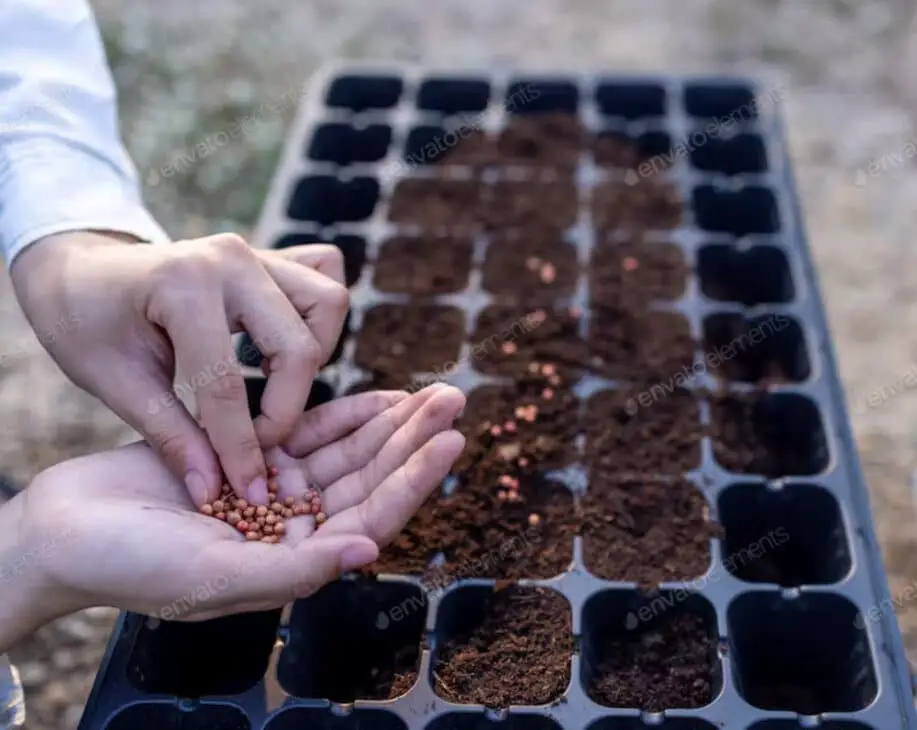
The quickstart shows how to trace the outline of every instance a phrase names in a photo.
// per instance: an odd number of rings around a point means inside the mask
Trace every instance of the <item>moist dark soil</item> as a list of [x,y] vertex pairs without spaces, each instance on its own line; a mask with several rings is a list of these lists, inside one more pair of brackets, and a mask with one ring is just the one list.
[[755,324],[738,315],[734,316],[718,316],[708,319],[705,325],[705,337],[704,348],[711,373],[729,381],[751,383],[763,386],[795,381],[786,352],[780,347],[783,343],[774,333],[783,327],[775,318]]
[[393,192],[389,212],[389,219],[394,222],[416,225],[423,230],[467,230],[473,228],[481,211],[481,201],[482,189],[477,181],[468,180],[418,179],[414,178],[399,182]]
[[679,248],[675,245],[659,243],[645,244],[623,243],[621,244],[595,247],[589,267],[590,283],[590,298],[593,304],[599,306],[613,306],[624,301],[645,300],[675,300],[683,296],[690,271]]
[[[354,358],[356,365],[391,376],[415,372],[442,371],[458,360],[464,335],[464,314],[457,308],[423,304],[400,305],[383,304],[366,311],[362,329],[358,336]],[[408,381],[403,380],[401,387],[406,387]]]
[[710,402],[714,456],[721,466],[731,472],[758,474],[771,478],[788,475],[805,475],[811,473],[809,444],[790,437],[781,431],[778,425],[766,417],[763,408],[763,395],[756,393],[736,393],[714,397]]
[[[637,389],[603,391],[594,395],[587,404],[584,422],[586,434],[585,453],[587,464],[608,472],[644,474],[677,474],[697,468],[701,461],[701,440],[704,430],[701,424],[699,400],[690,392],[676,387],[670,392],[659,386],[651,390],[642,391]],[[644,402],[652,400],[649,406],[641,407],[639,399],[641,393],[645,393]]]
[[571,227],[576,221],[578,213],[577,189],[571,181],[507,181],[497,181],[485,194],[486,200],[483,206],[482,221],[485,228],[491,231],[510,230],[521,230],[528,234],[544,236],[546,231],[557,232]]
[[702,617],[684,611],[663,618],[658,624],[641,632],[614,637],[601,643],[598,663],[588,689],[589,696],[597,703],[607,707],[634,708],[654,712],[670,709],[695,708],[705,706],[713,700],[716,662],[716,639],[711,636]]
[[488,292],[498,295],[512,296],[521,300],[528,300],[554,296],[568,296],[574,293],[578,275],[577,252],[573,245],[566,243],[550,231],[538,232],[533,231],[532,235],[521,238],[503,238],[495,240],[489,246],[483,268],[483,286]]
[[376,265],[373,285],[384,293],[403,293],[421,297],[457,292],[466,288],[471,267],[472,243],[470,239],[443,238],[439,236],[428,235],[419,237],[394,237],[382,245]]
[[686,480],[620,478],[614,472],[606,473],[594,471],[581,505],[584,560],[587,569],[596,576],[610,580],[631,581],[648,588],[667,581],[688,581],[707,573],[711,560],[710,541],[723,534],[718,525],[708,521],[708,505],[698,488]]
[[676,188],[668,183],[652,180],[643,180],[634,185],[618,182],[603,183],[594,189],[592,199],[592,213],[594,226],[600,237],[616,231],[651,230],[671,230],[681,223],[684,207],[684,203]]
[[672,312],[648,311],[630,307],[606,307],[592,311],[588,340],[592,356],[590,363],[592,369],[609,377],[643,383],[660,382],[668,386],[683,386],[686,379],[694,374],[692,367],[697,344],[691,335],[689,322],[682,316]]
[[438,160],[438,164],[448,166],[452,165],[457,166],[469,167],[475,170],[481,170],[493,166],[497,163],[498,155],[496,145],[496,140],[490,137],[480,130],[470,130],[465,133],[464,139],[462,139],[444,155]]
[[605,132],[594,136],[591,141],[591,147],[595,164],[600,167],[634,170],[639,167],[641,163],[652,160],[652,174],[660,173],[670,168],[674,160],[674,155],[669,159],[661,155],[650,156],[643,154],[633,140],[622,134]]
[[539,588],[507,587],[488,597],[483,616],[474,616],[465,629],[445,637],[444,645],[436,652],[433,669],[436,694],[452,702],[481,704],[493,708],[503,708],[513,705],[544,705],[560,698],[570,683],[570,661],[573,650],[571,610],[566,600],[555,592]]
[[[536,307],[532,309],[506,305],[490,305],[480,312],[472,338],[472,365],[479,371],[490,375],[521,376],[527,374],[533,363],[554,365],[559,378],[565,383],[574,379],[589,365],[589,354],[585,341],[579,334],[580,313],[567,308]],[[546,385],[554,387],[548,377]]]
[[584,140],[583,126],[577,116],[557,113],[527,114],[512,116],[497,142],[500,164],[537,168],[565,173],[571,173],[577,165]]

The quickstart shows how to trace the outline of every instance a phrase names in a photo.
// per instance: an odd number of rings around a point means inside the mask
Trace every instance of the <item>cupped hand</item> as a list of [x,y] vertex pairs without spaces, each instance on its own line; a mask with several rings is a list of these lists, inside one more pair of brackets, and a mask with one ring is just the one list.
[[[11,273],[20,303],[43,344],[65,373],[78,385],[99,398],[147,439],[199,505],[217,498],[223,473],[236,492],[258,505],[267,501],[264,449],[278,444],[290,435],[305,406],[317,370],[328,361],[339,337],[348,307],[342,257],[337,247],[311,244],[278,251],[257,251],[233,233],[158,246],[132,243],[117,236],[83,231],[56,235],[36,242],[15,260]],[[245,330],[266,359],[261,363],[268,376],[259,417],[251,420],[244,385],[230,335]],[[194,395],[200,414],[200,425],[174,392]],[[176,364],[182,375],[175,386]]]
[[288,533],[280,543],[247,542],[232,526],[200,513],[179,481],[170,474],[151,449],[142,443],[66,462],[43,473],[19,497],[19,530],[43,580],[31,582],[41,599],[31,598],[46,613],[58,615],[89,606],[106,605],[174,620],[202,620],[226,614],[271,609],[310,594],[339,575],[375,561],[380,549],[394,538],[442,480],[463,448],[464,439],[452,426],[465,401],[460,390],[436,384],[410,396],[400,391],[375,392],[346,397],[302,414],[289,440],[275,450],[282,496],[298,496],[306,481],[321,488],[327,521],[316,530],[311,515],[287,519]]

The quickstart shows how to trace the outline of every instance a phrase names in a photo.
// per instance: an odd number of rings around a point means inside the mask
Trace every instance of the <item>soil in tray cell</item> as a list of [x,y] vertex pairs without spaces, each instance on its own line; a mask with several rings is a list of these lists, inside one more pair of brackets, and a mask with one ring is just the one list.
[[585,451],[587,464],[603,471],[632,472],[639,474],[678,474],[697,468],[701,460],[701,439],[704,431],[700,421],[699,401],[688,391],[676,387],[670,393],[660,386],[646,395],[653,398],[648,407],[641,407],[639,401],[640,391],[636,389],[603,391],[595,394],[586,405],[585,426],[586,434]]
[[620,478],[613,474],[593,471],[581,506],[584,560],[588,571],[603,579],[635,582],[647,588],[669,581],[686,581],[698,578],[707,572],[711,562],[711,541],[721,534],[720,528],[709,520],[706,500],[696,486],[684,479],[666,480],[658,479]]
[[454,238],[427,235],[418,237],[399,236],[388,240],[382,245],[376,265],[373,285],[384,293],[403,293],[418,296],[430,296],[458,292],[467,287],[472,255],[472,243],[470,239]]
[[393,192],[389,212],[389,219],[394,222],[415,225],[425,230],[440,229],[459,229],[464,230],[472,228],[480,213],[481,189],[477,181],[432,179],[408,179],[398,183]]
[[[475,597],[477,605],[467,608],[451,630],[444,631],[443,644],[436,652],[433,673],[436,694],[457,703],[480,704],[494,708],[503,708],[513,705],[544,705],[560,698],[567,689],[570,679],[570,661],[573,649],[571,607],[559,593],[540,588],[508,587],[480,597],[481,588]],[[450,600],[463,600],[461,591],[450,595]]]
[[557,387],[558,383],[569,382],[588,366],[589,356],[585,341],[578,334],[580,314],[576,309],[543,307],[524,308],[506,305],[491,305],[482,310],[478,317],[472,337],[471,365],[479,371],[490,375],[521,376],[532,370],[537,374],[545,364],[550,364],[552,372],[544,378],[546,387]]
[[475,170],[479,170],[492,166],[496,163],[497,155],[495,140],[479,130],[470,130],[466,127],[460,127],[464,133],[462,139],[439,161],[440,165],[447,166],[451,165],[469,167]]
[[588,693],[595,702],[608,707],[633,708],[654,712],[670,709],[695,708],[707,705],[713,700],[716,663],[715,640],[710,634],[702,617],[685,611],[666,616],[655,626],[644,631],[633,632],[606,640],[599,648],[600,656]]
[[[464,315],[459,309],[441,306],[416,304],[410,306],[389,304],[382,304],[367,311],[357,342],[354,358],[356,364],[370,370],[391,374],[441,371],[458,360],[464,335]],[[401,387],[407,387],[406,381]]]
[[574,293],[578,273],[576,249],[551,231],[534,231],[520,238],[500,238],[492,242],[488,249],[483,268],[483,286],[489,293],[512,296],[521,299],[534,299],[555,296],[568,296]]
[[594,249],[589,267],[590,301],[597,306],[610,306],[626,301],[676,300],[683,296],[686,288],[689,269],[679,248],[671,244],[655,243],[649,244],[624,243],[616,245],[599,246]]
[[675,187],[667,183],[645,180],[632,185],[621,182],[612,182],[600,184],[593,190],[592,201],[592,214],[594,227],[600,237],[619,231],[648,230],[668,230],[676,228],[682,221],[684,205],[682,198]]
[[577,165],[584,140],[584,133],[580,120],[574,115],[554,113],[513,115],[497,141],[498,164],[542,169],[562,173],[571,173]]
[[486,193],[487,198],[482,207],[482,223],[488,231],[517,230],[544,235],[546,231],[558,232],[571,227],[576,221],[578,213],[577,189],[571,181],[498,181]]
[[591,353],[590,368],[596,372],[612,378],[645,383],[647,388],[659,384],[669,392],[674,387],[682,387],[694,373],[693,366],[697,344],[691,335],[689,322],[682,316],[674,312],[651,311],[621,306],[596,309],[592,312],[588,340]]

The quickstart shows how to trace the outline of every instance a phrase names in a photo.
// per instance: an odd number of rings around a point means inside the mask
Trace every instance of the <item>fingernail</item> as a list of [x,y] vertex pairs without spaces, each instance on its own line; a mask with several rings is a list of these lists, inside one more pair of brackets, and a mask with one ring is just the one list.
[[248,491],[248,501],[256,505],[266,505],[268,502],[268,493],[266,480],[262,477],[258,477],[250,484]]
[[373,562],[378,557],[378,549],[374,544],[360,543],[347,547],[342,553],[340,563],[340,569],[342,573],[350,572]]
[[208,496],[207,482],[201,473],[195,470],[189,470],[185,476],[185,485],[193,501],[198,505],[202,505],[209,501]]

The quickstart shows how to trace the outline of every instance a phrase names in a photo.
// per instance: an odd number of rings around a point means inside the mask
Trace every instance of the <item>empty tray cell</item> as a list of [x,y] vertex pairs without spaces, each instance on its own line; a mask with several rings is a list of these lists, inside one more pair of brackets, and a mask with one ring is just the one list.
[[772,478],[796,475],[812,475],[823,471],[829,464],[829,453],[823,424],[816,404],[804,396],[784,393],[778,394],[734,393],[730,395],[714,397],[711,404],[713,446],[715,457],[722,467],[732,472],[763,475]]
[[[590,698],[604,706],[658,712],[674,709],[698,708],[710,703],[722,687],[722,671],[717,654],[718,639],[714,609],[704,598],[687,591],[667,591],[650,596],[620,589],[603,591],[591,597],[583,608],[583,623],[581,680]],[[681,730],[692,727],[674,725]]]
[[371,216],[379,198],[380,190],[378,181],[369,177],[358,177],[348,181],[339,180],[332,176],[311,176],[303,179],[296,185],[288,207],[288,215],[295,220],[308,221],[326,225],[342,222],[356,222],[365,220]]
[[464,315],[458,308],[424,304],[406,305],[382,304],[367,311],[358,337],[354,359],[356,364],[371,370],[390,373],[447,372],[457,363],[464,335]]
[[467,438],[465,450],[455,464],[454,471],[464,481],[474,485],[489,486],[495,493],[500,473],[514,474],[519,467],[519,458],[523,460],[522,470],[529,472],[558,467],[570,463],[575,457],[575,438],[578,427],[577,417],[578,403],[569,386],[562,385],[552,389],[550,398],[546,400],[542,376],[522,376],[513,385],[488,385],[477,388],[470,393],[459,426]]
[[408,726],[394,714],[388,711],[362,708],[352,709],[345,714],[336,713],[325,708],[307,707],[289,707],[279,712],[264,726],[264,730],[368,730],[408,730]]
[[804,593],[793,599],[786,599],[776,592],[753,592],[744,594],[733,601],[728,610],[731,662],[738,690],[748,703],[765,710],[786,711],[809,715],[833,712],[856,712],[873,703],[877,693],[876,675],[862,616],[851,602],[839,595],[826,593]]
[[346,124],[333,123],[319,126],[315,131],[308,152],[309,159],[325,162],[331,162],[341,166],[345,166],[355,163],[366,163],[377,162],[386,156],[392,137],[392,129],[385,125],[372,125],[359,129]]
[[633,170],[641,166],[640,173],[643,177],[666,170],[670,167],[675,157],[670,136],[664,132],[654,131],[632,137],[616,131],[604,131],[595,136],[592,142],[594,160],[598,166],[603,167]]
[[650,311],[622,306],[597,308],[592,312],[589,327],[588,342],[592,356],[589,363],[593,371],[611,378],[654,384],[659,383],[664,389],[682,385],[694,374],[693,367],[697,345],[691,334],[689,321],[680,314],[662,311]]
[[[558,389],[578,375],[589,360],[585,342],[578,334],[580,313],[576,310],[568,308],[544,308],[503,305],[488,305],[479,314],[471,340],[470,364],[482,373],[515,376],[532,376],[533,384],[545,388]],[[543,372],[545,364],[549,366],[547,375]]]
[[471,239],[446,237],[427,234],[419,237],[396,236],[384,242],[378,255],[373,284],[379,290],[386,293],[403,293],[418,296],[428,296],[458,292],[467,286],[471,266],[472,244]]
[[342,107],[357,111],[361,111],[369,109],[384,109],[394,107],[398,102],[403,91],[403,81],[397,77],[376,75],[345,75],[335,79],[330,86],[326,98],[326,105],[333,107]]
[[[699,467],[701,459],[701,439],[704,431],[701,425],[699,400],[689,391],[674,386],[671,390],[660,384],[644,392],[636,389],[600,391],[590,398],[587,404],[584,422],[586,432],[585,455],[588,464],[602,470],[619,470],[648,475],[682,473]],[[644,402],[649,406],[640,406],[641,394]]]
[[607,234],[622,231],[632,232],[639,231],[670,230],[679,226],[683,218],[684,203],[680,194],[674,186],[652,178],[632,185],[619,182],[602,183],[592,190],[591,207],[593,222],[600,239]]
[[305,698],[328,699],[335,702],[348,703],[358,700],[387,700],[404,694],[416,683],[427,604],[421,589],[409,583],[359,580],[334,581],[309,597],[295,602],[289,622],[289,638],[279,658],[277,669],[277,680],[290,695]]
[[[267,669],[276,638],[281,610],[229,616],[202,622],[184,622],[176,620],[191,610],[184,603],[191,603],[183,599],[163,609],[166,620],[135,618],[144,621],[138,630],[127,668],[129,682],[140,691],[189,698],[206,696],[239,694],[256,685],[262,678]],[[218,592],[222,581],[215,576],[212,588],[201,588],[211,594]]]
[[533,714],[517,713],[510,714],[503,718],[491,718],[478,712],[454,712],[439,717],[426,726],[425,730],[564,730],[558,723],[547,717]]
[[295,233],[285,235],[274,242],[272,248],[279,250],[296,246],[318,243],[328,243],[340,249],[344,257],[345,283],[348,287],[352,286],[358,281],[366,259],[366,240],[361,236],[346,234],[325,238],[317,234],[307,233]]
[[738,484],[722,492],[719,501],[719,516],[724,529],[723,551],[725,567],[740,580],[756,583],[774,583],[786,587],[835,583],[846,577],[852,566],[849,545],[840,509],[836,499],[825,489],[812,485],[796,484],[777,490],[769,489],[763,484]]
[[781,230],[776,200],[773,194],[769,189],[761,187],[745,187],[737,191],[718,190],[711,186],[702,186],[695,189],[693,196],[693,203],[697,225],[706,230],[731,234],[735,236],[743,236],[751,234],[772,234]]
[[718,314],[705,318],[704,323],[704,344],[706,365],[718,376],[730,381],[751,383],[768,384],[804,381],[810,376],[811,370],[802,329],[795,320],[785,315],[770,314],[748,319],[736,314]]
[[593,470],[581,506],[584,562],[589,572],[603,579],[634,582],[645,587],[652,587],[664,582],[685,582],[700,578],[711,566],[711,542],[721,534],[718,526],[708,520],[709,508],[699,489],[688,480],[630,477],[616,471],[601,472]]
[[717,119],[728,118],[748,120],[757,118],[757,106],[755,94],[752,89],[744,85],[728,84],[692,84],[687,87],[684,94],[685,111],[691,116],[702,119]]
[[496,590],[488,586],[463,587],[447,595],[439,606],[432,671],[434,688],[439,696],[454,703],[481,704],[493,708],[505,708],[511,705],[544,705],[561,698],[570,683],[570,667],[574,646],[570,605],[562,595],[548,589],[516,586]]
[[542,231],[535,229],[522,238],[497,238],[488,248],[483,267],[483,286],[486,291],[498,295],[508,295],[523,299],[536,299],[555,296],[568,296],[574,292],[578,275],[577,252],[574,246],[564,242],[552,229]]
[[569,82],[532,79],[521,79],[510,84],[507,90],[504,105],[507,111],[512,114],[524,114],[554,112],[560,112],[572,115],[577,112],[579,104],[579,91],[575,83]]
[[705,138],[705,143],[690,150],[690,160],[694,167],[705,172],[718,173],[730,176],[752,173],[761,173],[768,169],[766,150],[762,140],[757,134],[738,134],[730,139]]
[[593,249],[589,266],[590,301],[597,306],[612,306],[625,300],[640,297],[651,300],[676,300],[683,296],[690,271],[681,249],[674,245],[662,243],[621,243],[616,245],[600,246]]
[[461,228],[466,229],[476,223],[481,211],[480,197],[481,193],[478,183],[471,181],[448,180],[408,179],[398,183],[393,192],[389,210],[389,219],[394,222],[416,225],[427,230]]
[[[859,722],[849,721],[828,720],[818,724],[819,730],[879,730],[879,729]],[[753,725],[747,730],[800,730],[800,723],[796,720],[766,720]]]
[[659,724],[654,722],[651,726],[643,723],[641,719],[630,717],[625,718],[619,717],[609,717],[598,720],[591,725],[585,730],[648,730],[652,729],[657,730],[723,730],[723,725],[717,726],[710,723],[692,718],[671,718],[663,719]]
[[417,97],[417,108],[426,111],[440,112],[445,115],[450,115],[465,112],[480,112],[487,108],[491,92],[489,83],[484,79],[429,78],[420,85]]
[[436,126],[424,125],[411,129],[405,141],[404,160],[409,169],[429,165],[456,162],[455,157],[469,156],[460,154],[467,147],[480,147],[483,134],[478,130],[467,125],[459,125],[452,129]]
[[777,246],[755,245],[744,251],[729,245],[708,245],[699,249],[697,269],[702,293],[712,300],[739,302],[747,306],[769,303],[785,303],[793,300],[796,292],[786,254]]
[[[245,377],[246,396],[248,401],[251,417],[255,418],[261,413],[260,404],[267,383],[267,379],[263,377]],[[304,410],[309,410],[332,400],[334,396],[334,391],[331,385],[323,380],[315,379]]]
[[562,113],[539,113],[512,117],[498,138],[496,148],[496,164],[502,166],[516,166],[547,171],[572,173],[579,160],[584,140],[584,132],[581,121],[576,116]]
[[573,183],[564,181],[544,182],[529,181],[525,182],[502,181],[496,183],[490,190],[483,213],[483,220],[486,227],[491,230],[515,229],[530,233],[536,231],[556,233],[570,227],[575,223],[578,213],[577,191]]
[[251,730],[252,726],[246,715],[238,708],[222,705],[201,705],[190,710],[186,710],[173,704],[161,704],[148,702],[129,705],[121,710],[104,726],[104,730]]
[[[240,339],[237,354],[240,362],[247,367],[261,367],[262,353],[258,345],[270,344],[270,339],[259,340],[257,345],[247,332]],[[329,365],[338,361],[342,355],[344,344],[350,333],[349,325],[351,313],[347,312],[341,333],[333,351],[323,366]],[[282,344],[286,334],[276,333],[274,336],[277,344]]]
[[623,118],[629,120],[659,117],[664,117],[666,110],[666,95],[663,87],[655,84],[642,84],[611,82],[598,84],[595,94],[595,99],[600,112],[603,116]]

